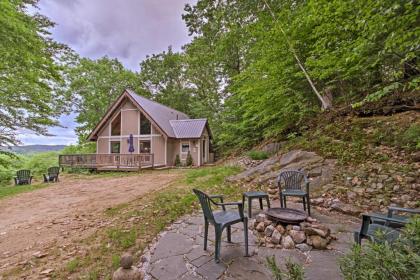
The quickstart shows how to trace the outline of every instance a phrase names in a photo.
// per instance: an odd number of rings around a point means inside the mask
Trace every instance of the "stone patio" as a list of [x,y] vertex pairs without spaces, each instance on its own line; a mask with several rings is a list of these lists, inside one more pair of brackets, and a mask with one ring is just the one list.
[[[209,236],[208,251],[203,251],[203,235],[204,230],[202,213],[198,213],[190,216],[186,216],[169,227],[165,232],[161,233],[156,242],[149,247],[142,256],[139,268],[145,272],[145,279],[158,279],[162,280],[181,279],[223,279],[227,280],[253,279],[266,280],[273,279],[271,274],[265,265],[266,257],[274,255],[278,264],[282,267],[289,256],[293,261],[302,264],[304,268],[306,279],[317,280],[323,280],[326,276],[330,279],[342,279],[337,262],[338,258],[352,246],[353,231],[359,227],[359,220],[351,217],[334,213],[322,213],[313,208],[313,216],[331,229],[337,240],[332,242],[330,250],[312,250],[306,253],[296,249],[289,250],[285,249],[274,249],[256,246],[255,238],[249,229],[249,247],[250,257],[245,257],[243,225],[239,224],[232,226],[232,243],[226,242],[226,235],[224,231],[221,253],[221,263],[214,263],[214,235],[213,226],[209,226]],[[288,203],[289,207],[300,209],[301,204]],[[257,215],[260,211],[255,207],[252,214]],[[273,207],[278,207],[278,201],[273,204]]]

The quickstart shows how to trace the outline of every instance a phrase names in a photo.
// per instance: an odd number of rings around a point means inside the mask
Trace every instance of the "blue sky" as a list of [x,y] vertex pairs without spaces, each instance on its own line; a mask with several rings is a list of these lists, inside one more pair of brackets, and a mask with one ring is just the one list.
[[[74,0],[39,0],[39,12],[49,17],[56,25],[51,31],[54,39],[66,44],[82,56],[95,59],[106,55],[117,58],[128,68],[134,71],[139,71],[139,62],[148,55],[166,50],[170,44],[174,50],[180,50],[182,46],[191,40],[188,36],[186,27],[181,17],[185,3],[194,3],[194,0]],[[41,136],[28,132],[19,135],[19,139],[26,145],[36,144],[59,145],[73,144],[78,141],[73,129],[78,125],[74,121],[75,113],[67,116],[61,116],[60,123],[63,127],[52,127],[48,131],[56,136]]]

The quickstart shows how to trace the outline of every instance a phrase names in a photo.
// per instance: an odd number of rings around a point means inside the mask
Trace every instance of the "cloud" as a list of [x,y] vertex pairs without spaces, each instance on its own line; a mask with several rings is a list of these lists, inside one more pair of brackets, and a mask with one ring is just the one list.
[[180,50],[181,46],[190,41],[185,24],[181,17],[185,3],[196,2],[192,0],[126,0],[122,1],[106,0],[73,1],[59,0],[41,0],[39,4],[40,12],[48,17],[57,24],[52,33],[55,39],[68,45],[81,55],[92,58],[97,58],[106,55],[120,59],[125,66],[133,70],[139,70],[139,62],[148,55],[163,51],[171,44],[175,50]]
[[[163,51],[170,45],[176,50],[180,50],[182,46],[192,40],[188,36],[186,27],[181,17],[185,3],[195,3],[197,0],[40,0],[38,12],[50,18],[56,25],[51,31],[54,39],[59,42],[65,43],[82,56],[94,59],[104,56],[116,57],[128,68],[135,71],[139,71],[139,62],[149,55]],[[64,116],[60,119],[61,124],[69,128],[52,127],[50,133],[57,135],[53,137],[38,136],[33,134],[23,134],[18,138],[25,144],[68,144],[78,142],[74,130],[75,124],[74,120],[75,114]]]

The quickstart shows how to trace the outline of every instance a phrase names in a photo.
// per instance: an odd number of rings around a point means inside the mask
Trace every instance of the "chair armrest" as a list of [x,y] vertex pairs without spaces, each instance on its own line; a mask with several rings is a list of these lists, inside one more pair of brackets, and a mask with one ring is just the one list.
[[398,207],[388,207],[388,217],[392,217],[394,211],[404,212],[414,214],[420,214],[420,209],[414,209]]
[[231,206],[236,205],[238,206],[238,210],[241,218],[244,218],[243,209],[243,203],[241,202],[228,202],[226,203],[216,203],[216,205],[221,206],[224,208],[226,206]]
[[[209,195],[210,199],[212,199],[216,198],[220,199],[221,204],[222,203],[224,202],[223,197],[223,195]],[[226,209],[224,205],[222,205],[222,208],[225,212],[226,210]]]
[[370,218],[369,219],[369,222],[372,218],[377,219],[384,220],[384,221],[397,223],[403,225],[405,225],[405,222],[401,221],[401,220],[390,217],[382,216],[384,215],[372,214],[363,214],[363,218],[366,217]]

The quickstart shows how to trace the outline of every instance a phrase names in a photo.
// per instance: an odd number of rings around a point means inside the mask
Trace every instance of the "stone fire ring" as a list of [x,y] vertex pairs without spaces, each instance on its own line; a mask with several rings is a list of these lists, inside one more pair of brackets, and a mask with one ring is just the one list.
[[273,207],[275,208],[270,208],[265,211],[265,213],[269,219],[273,221],[278,222],[289,224],[298,224],[306,220],[308,216],[307,213],[301,210],[293,209],[289,208],[285,208]]

